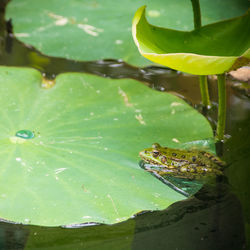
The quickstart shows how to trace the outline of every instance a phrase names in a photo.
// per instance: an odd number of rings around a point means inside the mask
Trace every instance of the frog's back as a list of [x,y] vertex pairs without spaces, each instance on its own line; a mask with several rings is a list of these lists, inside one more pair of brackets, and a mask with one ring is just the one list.
[[210,165],[214,166],[218,165],[218,169],[219,167],[223,167],[225,164],[224,162],[220,160],[220,158],[210,153],[205,151],[201,151],[196,149],[186,149],[188,150],[180,149],[176,149],[164,147],[163,150],[163,152],[164,150],[166,155],[170,156],[172,160],[181,160],[200,165]]

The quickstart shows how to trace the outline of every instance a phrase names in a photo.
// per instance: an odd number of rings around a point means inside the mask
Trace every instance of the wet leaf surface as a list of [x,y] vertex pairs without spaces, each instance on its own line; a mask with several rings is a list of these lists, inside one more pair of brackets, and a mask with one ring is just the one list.
[[[139,151],[155,142],[172,147],[181,147],[182,143],[210,138],[213,136],[212,129],[206,119],[183,101],[175,96],[153,90],[134,80],[114,80],[78,73],[67,73],[57,76],[55,86],[48,89],[42,87],[42,77],[38,71],[31,69],[8,67],[0,67],[1,110],[0,143],[0,159],[1,163],[0,176],[0,218],[22,223],[49,226],[64,225],[88,222],[113,223],[125,220],[139,211],[162,209],[185,197],[168,187],[139,167]],[[21,135],[35,135],[29,138],[17,136],[22,131]]]

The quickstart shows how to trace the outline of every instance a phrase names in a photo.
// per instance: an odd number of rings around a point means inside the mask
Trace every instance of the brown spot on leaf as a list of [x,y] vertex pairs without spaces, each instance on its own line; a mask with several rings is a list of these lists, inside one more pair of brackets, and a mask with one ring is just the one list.
[[228,71],[236,70],[237,69],[243,66],[248,64],[250,62],[250,58],[246,58],[246,57],[241,56],[239,57],[238,57],[234,63]]

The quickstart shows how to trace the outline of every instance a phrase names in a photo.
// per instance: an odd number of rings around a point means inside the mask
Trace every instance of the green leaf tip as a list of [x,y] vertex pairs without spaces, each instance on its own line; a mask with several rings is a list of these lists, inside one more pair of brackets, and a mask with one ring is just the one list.
[[235,69],[247,64],[250,62],[250,35],[244,27],[249,27],[250,21],[250,12],[248,11],[245,15],[235,18],[207,25],[197,30],[187,32],[164,28],[159,27],[149,24],[145,16],[145,10],[146,6],[141,6],[136,12],[133,20],[132,31],[134,41],[137,46],[140,53],[146,58],[156,63],[178,70],[192,74],[200,75],[221,74],[233,69]]

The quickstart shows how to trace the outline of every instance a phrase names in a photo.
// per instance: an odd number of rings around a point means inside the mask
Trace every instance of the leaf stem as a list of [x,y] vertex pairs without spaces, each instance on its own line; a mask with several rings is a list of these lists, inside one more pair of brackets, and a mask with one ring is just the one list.
[[200,76],[199,77],[200,87],[202,102],[205,107],[207,107],[211,105],[210,99],[209,96],[208,86],[207,81],[207,77],[206,75],[202,75]]
[[217,74],[218,88],[218,117],[217,128],[217,132],[216,132],[218,140],[223,140],[224,136],[225,127],[226,115],[226,87],[225,74],[219,74],[218,76]]
[[200,28],[201,28],[201,16],[200,5],[199,0],[191,0],[192,4],[193,11],[194,25],[194,29],[196,30]]

